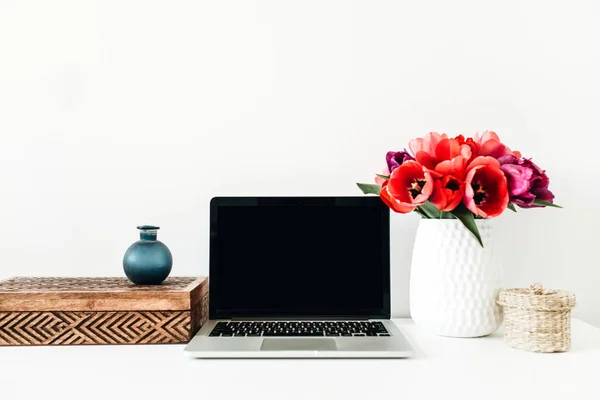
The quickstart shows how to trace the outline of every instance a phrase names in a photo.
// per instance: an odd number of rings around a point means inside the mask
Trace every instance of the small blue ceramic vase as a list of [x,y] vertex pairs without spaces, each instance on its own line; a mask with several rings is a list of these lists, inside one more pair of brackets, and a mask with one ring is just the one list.
[[171,271],[172,265],[172,256],[170,251],[166,245],[157,240],[157,231],[160,227],[144,225],[136,228],[140,230],[140,240],[132,244],[127,250],[124,256],[123,263],[124,271],[129,280],[135,284],[142,285],[156,285],[160,284],[167,278]]

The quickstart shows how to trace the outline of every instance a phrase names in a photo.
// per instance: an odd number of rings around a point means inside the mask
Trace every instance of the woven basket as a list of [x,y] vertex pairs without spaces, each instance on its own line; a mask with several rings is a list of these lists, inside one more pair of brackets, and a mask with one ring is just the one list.
[[544,290],[540,284],[534,284],[528,289],[504,289],[499,292],[498,304],[504,307],[505,321],[505,340],[510,346],[520,349],[535,352],[563,352],[569,350],[571,343],[571,328],[570,324],[571,310],[575,305],[575,296],[569,292],[558,290]]

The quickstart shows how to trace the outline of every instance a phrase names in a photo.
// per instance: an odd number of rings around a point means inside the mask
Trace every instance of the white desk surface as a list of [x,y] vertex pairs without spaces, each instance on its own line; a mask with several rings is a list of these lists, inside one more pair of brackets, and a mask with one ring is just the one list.
[[458,339],[439,337],[417,328],[410,319],[395,319],[415,349],[415,358],[399,360],[202,360],[189,358],[183,354],[183,345],[110,346],[0,347],[0,399],[115,399],[124,400],[160,398],[165,399],[355,399],[516,399],[600,399],[600,329],[578,320],[572,322],[572,350],[566,353],[538,354],[513,349],[504,344],[500,330],[489,337],[474,339]]

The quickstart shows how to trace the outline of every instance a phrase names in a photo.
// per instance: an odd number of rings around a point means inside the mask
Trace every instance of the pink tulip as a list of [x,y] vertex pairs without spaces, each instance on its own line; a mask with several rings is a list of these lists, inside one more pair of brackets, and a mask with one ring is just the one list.
[[548,188],[549,184],[549,179],[545,172],[529,159],[517,159],[515,156],[507,155],[500,158],[501,168],[505,175],[507,180],[511,203],[515,204],[522,208],[543,207],[539,205],[533,204],[534,200],[541,200],[549,203],[553,203],[554,195]]
[[477,146],[476,156],[489,156],[497,159],[507,154],[513,155],[518,158],[522,157],[520,151],[513,151],[502,143],[495,132],[486,130],[482,134],[476,133],[473,139],[474,142]]

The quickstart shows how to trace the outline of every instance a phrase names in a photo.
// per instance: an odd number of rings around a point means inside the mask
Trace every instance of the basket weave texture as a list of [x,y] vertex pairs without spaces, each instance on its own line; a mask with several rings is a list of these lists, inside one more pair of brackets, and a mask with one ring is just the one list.
[[575,296],[567,291],[543,289],[540,284],[534,284],[528,289],[504,289],[499,292],[498,304],[504,307],[505,321],[505,340],[510,346],[520,349],[535,352],[564,352],[570,350],[571,340],[571,310],[575,305]]

